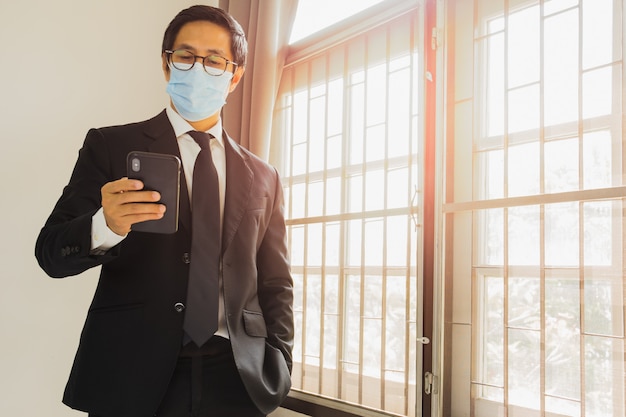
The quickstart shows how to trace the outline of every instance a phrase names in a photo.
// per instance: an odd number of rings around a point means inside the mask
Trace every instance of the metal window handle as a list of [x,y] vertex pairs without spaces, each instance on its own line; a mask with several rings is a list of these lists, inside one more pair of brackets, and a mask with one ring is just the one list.
[[423,344],[424,345],[428,345],[430,343],[430,339],[429,338],[424,336],[425,337],[418,337],[417,340],[418,342]]
[[437,377],[433,374],[430,372],[426,372],[424,375],[424,390],[425,394],[429,395],[438,393],[436,384],[437,382]]

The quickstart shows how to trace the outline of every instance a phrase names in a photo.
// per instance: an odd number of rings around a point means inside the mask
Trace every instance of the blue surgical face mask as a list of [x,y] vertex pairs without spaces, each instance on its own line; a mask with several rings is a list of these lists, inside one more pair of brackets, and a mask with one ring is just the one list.
[[170,66],[170,79],[166,91],[170,96],[177,112],[185,119],[193,122],[203,120],[215,114],[222,108],[225,103],[233,73],[227,71],[219,76],[213,76],[206,73],[201,64],[194,65],[190,70],[183,71]]

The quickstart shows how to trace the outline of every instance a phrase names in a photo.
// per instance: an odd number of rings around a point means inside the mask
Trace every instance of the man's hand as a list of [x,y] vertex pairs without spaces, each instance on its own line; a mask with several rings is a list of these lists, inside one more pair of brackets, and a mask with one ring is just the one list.
[[125,178],[105,184],[101,189],[102,204],[104,216],[108,227],[115,233],[121,236],[125,235],[130,231],[133,224],[149,220],[157,220],[162,218],[166,209],[165,205],[155,203],[160,200],[160,194],[155,191],[141,191],[144,186],[142,181]]

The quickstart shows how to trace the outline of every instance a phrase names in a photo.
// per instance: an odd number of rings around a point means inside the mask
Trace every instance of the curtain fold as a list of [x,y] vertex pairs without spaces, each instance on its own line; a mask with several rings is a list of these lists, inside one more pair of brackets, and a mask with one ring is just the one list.
[[220,0],[219,7],[228,12],[242,25],[248,40],[248,60],[244,76],[239,86],[229,97],[222,115],[225,129],[245,147],[266,161],[269,157],[273,112],[284,64],[288,51],[288,42],[297,7],[298,0]]

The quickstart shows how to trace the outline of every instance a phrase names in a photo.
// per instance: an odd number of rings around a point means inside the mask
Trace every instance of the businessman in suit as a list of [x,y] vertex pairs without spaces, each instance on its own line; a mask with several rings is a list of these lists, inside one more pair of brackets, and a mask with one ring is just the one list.
[[[63,400],[65,404],[95,417],[264,416],[280,405],[290,388],[291,355],[293,340],[293,284],[289,269],[284,219],[282,188],[276,170],[237,144],[222,128],[220,111],[228,94],[235,89],[244,72],[248,44],[240,25],[223,10],[207,6],[194,6],[180,12],[166,28],[162,48],[163,69],[171,101],[169,106],[154,118],[138,123],[89,130],[70,179],[38,237],[35,253],[41,267],[53,278],[79,274],[89,268],[101,266],[100,279],[87,316]],[[163,234],[134,231],[132,226],[147,221],[158,221],[168,208],[161,204],[159,192],[144,190],[142,182],[126,178],[126,157],[131,150],[175,155],[182,160],[179,227],[175,233]],[[198,233],[197,218],[218,217],[217,246],[205,258],[215,258],[217,265],[213,301],[198,302],[190,276],[205,255],[197,256],[194,232]],[[209,143],[208,164],[214,166],[213,189],[200,189],[195,170]],[[194,199],[213,193],[217,213],[201,215]],[[208,306],[208,313],[201,313],[190,328],[192,304],[194,311]],[[209,332],[205,337],[196,335],[193,325]]]

